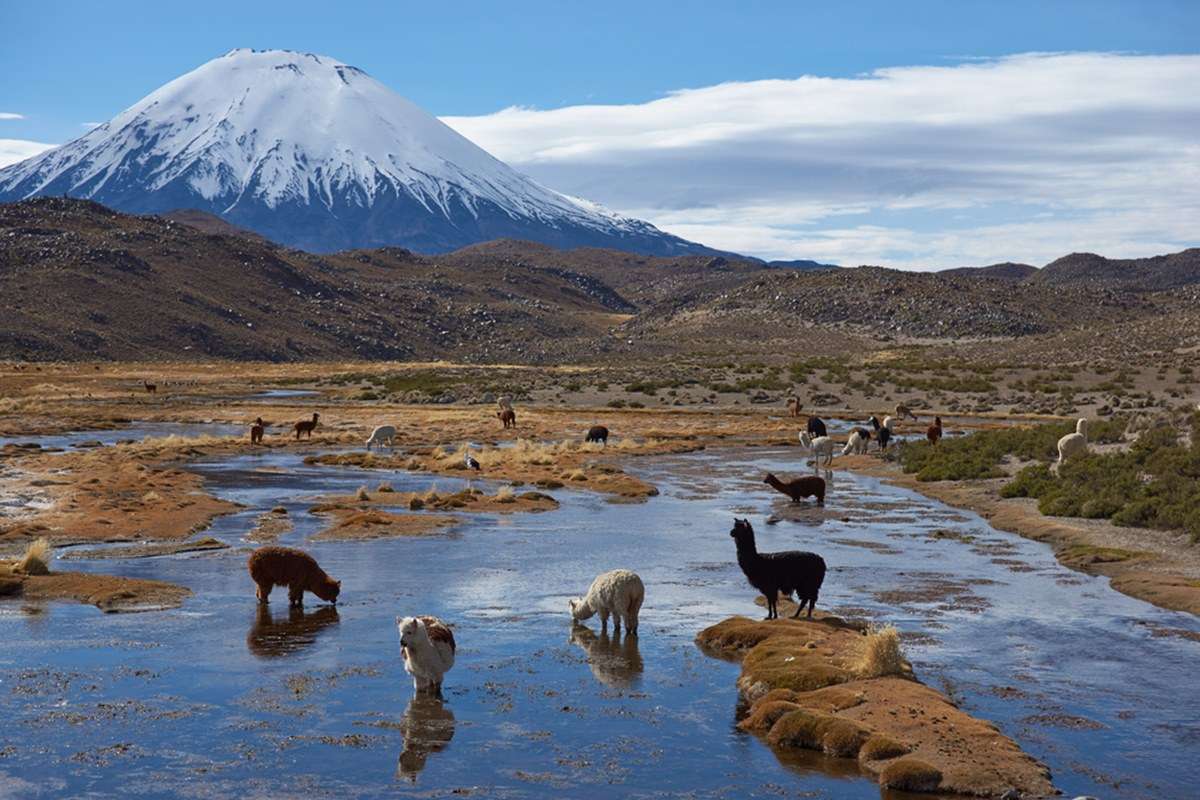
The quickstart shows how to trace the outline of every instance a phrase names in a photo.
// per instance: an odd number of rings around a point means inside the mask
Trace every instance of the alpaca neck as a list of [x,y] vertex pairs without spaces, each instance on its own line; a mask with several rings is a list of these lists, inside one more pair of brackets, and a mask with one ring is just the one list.
[[784,485],[778,478],[773,475],[771,475],[766,478],[766,482],[771,486],[776,489],[782,489]]
[[757,558],[756,544],[752,536],[745,539],[737,539],[736,546],[739,565],[744,565],[747,563],[753,563]]

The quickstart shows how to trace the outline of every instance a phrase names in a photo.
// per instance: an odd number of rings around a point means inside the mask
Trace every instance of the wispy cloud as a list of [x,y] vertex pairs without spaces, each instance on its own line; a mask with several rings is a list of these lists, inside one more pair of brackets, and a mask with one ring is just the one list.
[[29,158],[54,147],[54,145],[31,141],[12,139],[0,139],[0,168]]
[[79,124],[83,129],[91,130],[97,128],[104,123],[98,122],[84,122]]
[[622,106],[584,105],[544,111],[513,107],[485,116],[444,119],[472,140],[551,187],[651,220],[668,230],[719,247],[762,255],[928,268],[1016,259],[1039,264],[1073,250],[1094,250],[1113,256],[1147,255],[1197,244],[1200,199],[1200,56],[1145,56],[1101,53],[1031,54],[937,66],[894,67],[853,78],[797,77],[680,90],[652,102]]
[[24,115],[18,113],[10,112],[0,112],[0,120],[18,120],[25,119]]

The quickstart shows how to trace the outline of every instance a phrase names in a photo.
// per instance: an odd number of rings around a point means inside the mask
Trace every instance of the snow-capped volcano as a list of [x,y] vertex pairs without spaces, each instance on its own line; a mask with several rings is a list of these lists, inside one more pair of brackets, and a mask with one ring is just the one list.
[[0,171],[0,202],[40,195],[63,195],[92,199],[124,211],[146,214],[190,207],[208,211],[282,243],[317,251],[395,245],[433,253],[499,237],[526,238],[558,246],[604,246],[657,254],[713,251],[664,233],[648,223],[617,215],[599,206],[552,191],[516,171],[358,69],[324,56],[286,51],[254,51],[239,48],[163,86],[83,137]]

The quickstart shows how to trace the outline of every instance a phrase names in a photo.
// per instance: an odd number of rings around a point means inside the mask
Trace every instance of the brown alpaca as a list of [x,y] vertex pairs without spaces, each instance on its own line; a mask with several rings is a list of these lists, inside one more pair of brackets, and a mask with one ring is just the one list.
[[261,444],[265,428],[265,424],[260,416],[251,427],[250,430],[250,436],[252,444]]
[[516,426],[516,416],[514,411],[510,407],[496,413],[497,418],[500,419],[505,429]]
[[151,394],[155,394],[157,392],[157,388],[156,384],[149,383],[143,380],[143,384],[146,392]]
[[800,398],[797,396],[792,396],[787,401],[787,405],[790,417],[799,417],[802,410],[802,404]]
[[340,581],[336,581],[326,574],[311,556],[297,549],[275,546],[266,546],[256,549],[247,561],[250,574],[257,586],[257,596],[260,603],[268,603],[271,590],[276,585],[287,586],[289,590],[289,606],[303,606],[303,593],[308,590],[324,601],[336,602],[340,589]]
[[926,436],[931,445],[936,445],[943,434],[942,422],[940,416],[936,416],[935,419],[934,424],[927,428]]
[[819,505],[824,505],[826,483],[823,478],[816,476],[807,476],[796,478],[786,482],[780,481],[774,474],[768,473],[763,482],[771,486],[778,491],[790,497],[793,502],[798,502],[803,498],[815,496]]
[[307,438],[311,438],[312,433],[319,421],[319,413],[314,412],[311,420],[302,420],[295,423],[293,427],[296,434],[297,441],[301,438],[301,433],[305,434]]

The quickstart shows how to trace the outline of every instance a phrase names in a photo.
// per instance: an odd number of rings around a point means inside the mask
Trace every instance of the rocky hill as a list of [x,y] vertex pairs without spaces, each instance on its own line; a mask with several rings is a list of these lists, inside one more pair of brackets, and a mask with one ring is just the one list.
[[1056,286],[1083,283],[1112,285],[1138,291],[1156,291],[1200,283],[1200,248],[1192,248],[1173,254],[1135,259],[1109,259],[1093,253],[1074,253],[1055,260],[1028,278],[1033,282]]

